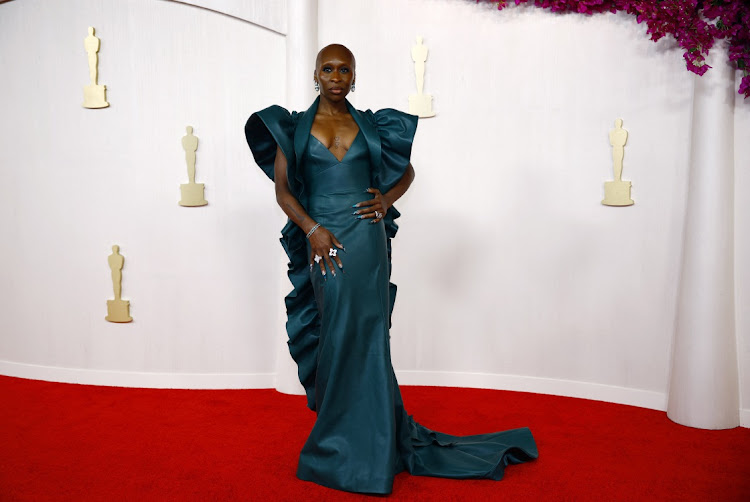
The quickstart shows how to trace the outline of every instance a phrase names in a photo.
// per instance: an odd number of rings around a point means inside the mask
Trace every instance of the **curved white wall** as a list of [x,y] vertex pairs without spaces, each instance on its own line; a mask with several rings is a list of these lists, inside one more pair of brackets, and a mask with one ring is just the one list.
[[[499,13],[490,6],[455,0],[319,1],[319,45],[342,41],[357,54],[357,91],[351,98],[357,108],[406,107],[406,95],[415,91],[409,51],[416,34],[431,48],[424,91],[433,94],[437,117],[420,121],[413,157],[418,179],[398,206],[404,214],[394,248],[394,280],[400,287],[392,334],[394,363],[402,383],[485,386],[582,396],[665,409],[685,210],[693,85],[677,47],[666,39],[655,45],[630,15],[561,16],[536,8],[511,8]],[[66,2],[64,9],[33,0],[18,0],[0,6],[0,65],[12,69],[0,83],[0,101],[6,113],[0,125],[0,168],[5,194],[0,200],[2,279],[0,294],[6,333],[0,341],[0,371],[40,375],[57,367],[97,371],[74,378],[101,384],[113,370],[112,382],[128,385],[272,386],[276,333],[283,317],[281,299],[288,289],[277,237],[283,218],[275,206],[271,185],[252,164],[240,129],[249,112],[285,99],[284,37],[230,17],[171,2]],[[742,258],[750,247],[746,200],[738,196],[735,222],[737,311],[743,408],[750,408],[750,320],[742,307],[750,279]],[[602,183],[613,176],[607,134],[619,116],[629,133],[623,178],[633,180],[634,207],[601,207]],[[179,140],[189,122],[199,137],[198,181],[207,183],[208,208],[192,210],[177,207],[177,186],[185,177]],[[103,322],[104,301],[111,294],[105,256],[116,241],[126,257],[124,295],[132,301],[135,324],[120,327]],[[108,86],[111,110],[80,109],[80,94],[87,77],[82,41],[87,25],[95,25],[102,40],[100,81]],[[735,107],[735,193],[747,193],[750,182],[739,167],[750,165],[750,150],[740,142],[750,134],[750,107],[739,98]],[[19,369],[18,362],[47,368]]]

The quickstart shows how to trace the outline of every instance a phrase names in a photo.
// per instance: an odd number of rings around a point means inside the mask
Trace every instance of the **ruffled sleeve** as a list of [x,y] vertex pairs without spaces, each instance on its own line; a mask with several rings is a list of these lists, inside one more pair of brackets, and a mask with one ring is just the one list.
[[411,152],[413,140],[416,132],[418,117],[393,109],[383,109],[373,113],[368,110],[366,114],[375,127],[381,143],[381,161],[379,165],[374,166],[373,179],[376,188],[384,193],[391,189],[403,176],[410,161]]
[[296,165],[293,143],[297,114],[288,112],[285,108],[274,105],[265,109],[252,114],[247,121],[245,127],[245,136],[255,160],[258,165],[270,179],[274,181],[274,163],[278,144],[286,158],[288,166]]
[[[388,108],[373,112],[369,110],[363,113],[376,130],[380,145],[379,159],[373,161],[373,185],[383,193],[391,190],[403,176],[410,161],[413,140],[416,132],[418,117],[393,109]],[[387,236],[390,240],[395,237],[398,227],[394,220],[401,215],[395,207],[391,207],[383,220]],[[388,247],[390,261],[390,241]]]

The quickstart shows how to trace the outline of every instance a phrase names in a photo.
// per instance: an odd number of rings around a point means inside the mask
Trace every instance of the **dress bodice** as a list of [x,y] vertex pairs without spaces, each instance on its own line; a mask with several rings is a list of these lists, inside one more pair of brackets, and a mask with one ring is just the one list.
[[329,149],[310,133],[302,165],[303,176],[308,192],[306,209],[313,217],[317,218],[326,214],[339,213],[344,216],[352,212],[351,206],[371,197],[364,193],[371,185],[371,172],[368,149],[362,134],[358,133],[344,157],[339,161]]
[[364,141],[361,132],[358,132],[349,149],[341,161],[314,136],[310,133],[303,166],[303,175],[311,197],[354,192],[360,193],[371,185],[371,172],[366,142]]

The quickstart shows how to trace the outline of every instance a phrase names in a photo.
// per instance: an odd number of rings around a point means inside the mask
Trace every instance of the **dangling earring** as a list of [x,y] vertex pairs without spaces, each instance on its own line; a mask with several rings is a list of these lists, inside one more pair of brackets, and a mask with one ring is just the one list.
[[356,91],[355,90],[355,83],[357,82],[352,82],[352,84],[350,90],[352,92]]
[[314,84],[314,88],[315,92],[319,92],[320,90],[319,84],[315,79]]

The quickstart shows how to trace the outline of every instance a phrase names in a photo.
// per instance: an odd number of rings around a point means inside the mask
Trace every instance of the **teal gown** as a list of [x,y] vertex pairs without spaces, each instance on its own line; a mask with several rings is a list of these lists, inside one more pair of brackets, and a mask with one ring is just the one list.
[[294,289],[286,298],[288,343],[307,396],[308,406],[317,413],[316,421],[301,453],[296,474],[299,478],[344,491],[379,494],[391,493],[394,475],[404,470],[416,475],[456,478],[502,478],[505,466],[537,458],[538,452],[529,428],[479,435],[459,437],[432,431],[415,422],[406,412],[391,363],[389,330],[396,289],[390,281],[391,239],[396,235],[398,211],[392,206],[382,221],[376,224],[354,217],[352,205],[371,197],[364,191],[371,186],[386,194],[400,179],[407,168],[418,118],[392,109],[361,112],[346,104],[360,130],[341,162],[310,133],[319,99],[304,113],[290,113],[276,105],[251,115],[245,127],[247,141],[258,165],[273,180],[273,164],[278,144],[286,157],[289,188],[311,217],[334,234],[347,250],[339,253],[345,273],[323,277],[318,267],[309,267],[310,246],[301,229],[289,220],[282,231],[282,244],[290,259],[288,274]]

